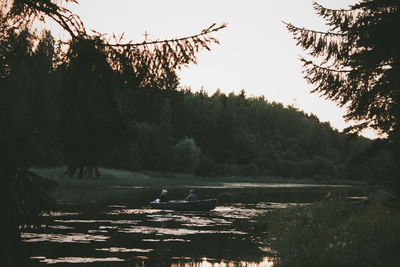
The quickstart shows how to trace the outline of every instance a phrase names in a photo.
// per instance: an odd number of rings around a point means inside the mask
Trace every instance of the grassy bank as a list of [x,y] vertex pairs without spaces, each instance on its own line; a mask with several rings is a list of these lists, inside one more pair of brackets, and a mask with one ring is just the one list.
[[75,177],[64,176],[65,168],[36,168],[32,170],[41,176],[48,178],[56,182],[57,186],[53,196],[59,202],[89,203],[95,201],[106,201],[126,199],[128,196],[132,195],[132,191],[136,188],[141,187],[146,187],[158,190],[164,187],[185,186],[216,186],[225,183],[276,183],[329,184],[360,184],[360,182],[342,180],[318,181],[311,179],[292,179],[272,177],[215,177],[211,178],[201,177],[189,174],[166,173],[154,172],[131,172],[122,170],[108,169],[100,169],[101,176],[99,178],[85,179],[79,179]]
[[273,237],[271,243],[273,249],[277,251],[276,266],[400,266],[400,255],[398,251],[400,244],[400,210],[392,208],[380,203],[352,205],[343,200],[328,200],[307,206],[291,208],[275,212],[259,218],[257,227],[268,232],[268,236]]
[[112,201],[116,201],[129,198],[133,193],[137,193],[138,189],[145,187],[152,188],[158,190],[164,187],[178,186],[183,184],[189,186],[216,184],[214,182],[190,175],[168,174],[146,173],[138,173],[121,170],[107,169],[100,169],[100,178],[81,179],[64,175],[65,168],[50,168],[42,169],[36,168],[32,170],[40,176],[53,180],[57,183],[53,196],[57,202],[89,203],[102,201],[107,202]]

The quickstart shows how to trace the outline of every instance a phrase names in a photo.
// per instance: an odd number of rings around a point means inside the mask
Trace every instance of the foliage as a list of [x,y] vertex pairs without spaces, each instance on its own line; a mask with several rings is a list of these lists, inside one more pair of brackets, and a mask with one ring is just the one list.
[[276,237],[272,242],[272,248],[277,251],[275,266],[397,266],[400,262],[400,258],[397,249],[400,244],[400,233],[398,225],[400,221],[400,211],[378,204],[372,204],[365,206],[352,205],[341,200],[327,200],[322,202],[307,206],[291,208],[272,213],[265,218],[261,219],[260,225],[264,225],[270,234]]
[[[211,34],[225,27],[225,24],[218,26],[214,24],[198,34],[182,38],[142,43],[124,42],[122,38],[110,38],[94,31],[88,33],[85,26],[78,16],[65,7],[76,0],[1,0],[0,5],[0,140],[1,211],[11,214],[4,221],[2,240],[9,245],[0,251],[0,256],[7,266],[20,266],[22,257],[16,257],[15,253],[20,251],[19,223],[31,223],[31,217],[36,217],[47,208],[51,201],[49,195],[52,184],[28,171],[29,167],[36,163],[40,165],[49,165],[66,161],[69,166],[67,173],[72,176],[78,169],[80,178],[99,175],[98,166],[107,158],[111,158],[114,147],[121,146],[121,139],[134,146],[128,136],[127,123],[123,118],[117,102],[115,86],[119,85],[120,90],[149,86],[154,86],[164,89],[175,89],[178,81],[175,70],[184,65],[196,62],[196,53],[203,48],[209,50],[209,44],[218,42]],[[56,43],[48,32],[41,39],[31,32],[32,25],[38,21],[52,20],[70,35],[68,42],[58,42],[59,49],[56,48]],[[59,152],[60,142],[63,147],[63,153]]]
[[312,92],[317,93],[347,109],[346,120],[357,121],[356,125],[349,127],[346,131],[357,132],[369,127],[378,131],[386,140],[386,144],[379,141],[375,143],[383,145],[374,147],[376,152],[382,148],[393,155],[395,163],[390,165],[391,173],[385,172],[378,175],[383,176],[390,176],[390,183],[400,189],[398,178],[400,155],[400,52],[399,38],[397,38],[397,29],[400,22],[400,2],[396,0],[361,0],[356,4],[350,6],[348,10],[333,10],[314,3],[314,8],[317,14],[325,20],[328,30],[324,32],[298,27],[289,23],[285,24],[299,46],[305,50],[309,57],[301,57],[304,67],[304,77],[311,84],[315,86]]
[[175,145],[173,151],[175,170],[179,172],[193,173],[200,161],[200,154],[201,150],[196,144],[193,138],[184,138]]
[[395,33],[400,22],[400,5],[399,1],[375,0],[363,0],[346,10],[333,10],[314,3],[315,12],[325,20],[329,30],[324,32],[296,27],[291,24],[287,24],[288,30],[292,33],[298,45],[305,49],[312,58],[319,58],[321,63],[317,64],[313,59],[301,58],[305,68],[305,77],[307,81],[315,86],[314,92],[318,93],[348,109],[346,119],[362,122],[352,129],[359,130],[369,127],[376,129],[383,133],[387,134],[391,137],[397,135],[399,127],[399,106],[400,60],[399,41]]
[[[368,163],[364,160],[357,160],[370,144],[368,140],[349,136],[333,130],[328,123],[322,123],[313,115],[308,115],[292,107],[268,101],[262,97],[247,98],[244,94],[224,94],[218,91],[210,96],[204,91],[193,93],[188,90],[166,90],[148,87],[129,90],[119,83],[119,75],[112,71],[105,62],[105,54],[100,50],[94,49],[92,43],[78,43],[69,50],[72,60],[69,64],[53,65],[44,63],[63,57],[51,36],[46,33],[39,41],[39,45],[24,57],[29,62],[24,71],[15,71],[16,75],[29,75],[14,79],[27,82],[33,90],[18,96],[19,106],[13,112],[19,116],[18,122],[28,121],[27,125],[35,130],[27,139],[35,154],[30,160],[33,165],[40,166],[69,165],[68,174],[78,173],[78,177],[95,175],[98,166],[136,170],[178,171],[173,146],[186,137],[194,139],[202,153],[194,171],[198,174],[206,176],[270,176],[300,178],[309,177],[321,180],[345,178],[375,180],[380,169],[393,161],[388,152],[382,152],[380,158],[383,164]],[[35,36],[27,44],[32,48]],[[87,79],[78,78],[84,73]],[[49,66],[41,71],[37,71],[44,66]],[[90,57],[97,60],[83,60]],[[21,90],[28,87],[21,85]],[[8,81],[11,77],[1,81]]]
[[78,168],[81,177],[85,174],[85,176],[91,177],[95,171],[98,176],[97,169],[99,163],[104,156],[108,154],[115,140],[124,138],[125,127],[113,92],[116,81],[114,74],[108,63],[104,52],[96,48],[93,42],[89,41],[80,41],[72,44],[67,54],[70,61],[66,67],[64,77],[65,81],[62,84],[64,99],[61,109],[61,134],[65,153],[65,157],[71,161],[67,173],[72,176]]
[[[0,208],[5,216],[2,221],[1,234],[5,244],[0,251],[0,256],[5,266],[16,266],[23,263],[24,257],[20,257],[19,226],[37,224],[38,216],[50,209],[53,203],[50,196],[50,191],[55,186],[52,182],[38,176],[27,170],[29,166],[39,147],[46,151],[48,147],[41,147],[40,142],[44,140],[40,133],[51,132],[53,116],[46,116],[38,120],[39,114],[44,110],[40,107],[43,103],[40,98],[33,97],[40,90],[41,82],[49,78],[43,70],[46,66],[45,61],[49,59],[51,53],[46,54],[46,49],[43,41],[35,48],[32,41],[35,37],[27,30],[17,31],[2,24],[0,43],[0,141]],[[43,99],[51,89],[51,86],[43,88]],[[42,64],[42,68],[32,69],[30,65]],[[40,76],[43,80],[35,80],[35,76]],[[42,39],[50,41],[46,36]]]
[[[78,168],[81,175],[91,176],[97,172],[97,167],[103,156],[111,151],[110,147],[116,136],[121,138],[125,122],[121,121],[118,107],[115,101],[116,97],[114,85],[119,84],[120,89],[132,90],[141,87],[153,87],[174,90],[179,82],[174,70],[190,63],[196,63],[196,53],[202,49],[210,50],[210,44],[219,42],[211,34],[226,27],[226,24],[218,26],[214,24],[195,35],[179,38],[137,43],[127,42],[121,37],[112,36],[111,38],[103,34],[93,31],[89,33],[78,16],[64,6],[70,2],[77,3],[73,0],[60,1],[42,0],[38,1],[24,0],[15,1],[11,0],[2,2],[1,9],[4,15],[1,19],[1,23],[19,29],[30,27],[37,20],[53,20],[69,34],[71,39],[64,46],[64,50],[69,50],[63,57],[63,66],[66,70],[62,85],[64,93],[62,115],[62,128],[64,148],[64,155],[70,163],[68,173],[73,175]],[[114,127],[116,131],[109,131]]]

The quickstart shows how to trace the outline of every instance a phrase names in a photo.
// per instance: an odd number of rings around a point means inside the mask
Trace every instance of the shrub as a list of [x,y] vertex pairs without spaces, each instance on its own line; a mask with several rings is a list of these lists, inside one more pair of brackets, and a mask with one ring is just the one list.
[[186,137],[182,140],[176,144],[173,150],[175,170],[179,172],[193,173],[196,168],[200,162],[200,148],[196,144],[193,138]]
[[398,251],[400,244],[400,215],[399,211],[382,205],[353,206],[344,201],[332,200],[310,205],[311,206],[289,208],[275,213],[267,218],[267,228],[277,238],[272,241],[272,248],[278,252],[275,266],[399,266],[400,258]]

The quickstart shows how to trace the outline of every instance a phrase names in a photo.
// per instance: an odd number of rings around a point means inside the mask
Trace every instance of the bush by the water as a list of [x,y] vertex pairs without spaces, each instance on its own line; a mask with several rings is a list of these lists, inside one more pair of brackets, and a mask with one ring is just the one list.
[[273,213],[261,219],[261,223],[274,237],[271,244],[273,249],[277,251],[275,266],[400,266],[400,256],[398,249],[400,245],[400,211],[379,203],[359,205],[352,205],[343,200],[328,200],[319,203],[301,207],[295,207]]

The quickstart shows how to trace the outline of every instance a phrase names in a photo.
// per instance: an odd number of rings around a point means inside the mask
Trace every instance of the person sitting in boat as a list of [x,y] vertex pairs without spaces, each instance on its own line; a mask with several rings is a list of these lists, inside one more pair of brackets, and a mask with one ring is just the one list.
[[169,192],[165,189],[163,189],[161,193],[159,198],[159,202],[166,202],[168,201],[167,196],[167,192]]
[[193,189],[189,191],[189,195],[185,198],[185,201],[197,201],[198,199],[197,195],[194,191]]

